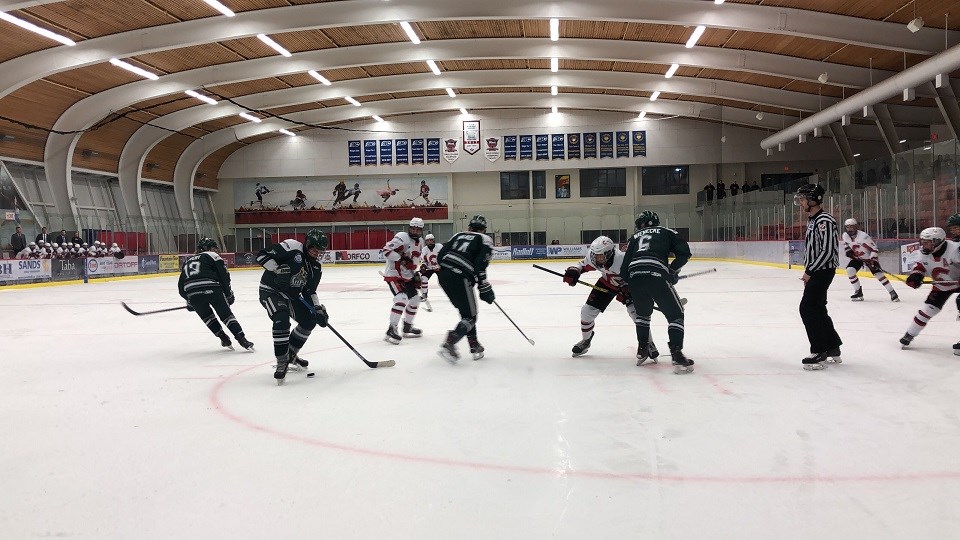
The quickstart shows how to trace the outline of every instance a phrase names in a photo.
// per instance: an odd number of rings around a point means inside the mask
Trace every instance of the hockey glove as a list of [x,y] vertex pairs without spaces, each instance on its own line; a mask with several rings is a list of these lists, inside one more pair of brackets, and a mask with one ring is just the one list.
[[187,303],[186,307],[187,311],[191,312],[195,312],[195,308],[189,303]]
[[670,269],[669,273],[667,277],[668,282],[672,285],[676,285],[679,280],[679,270]]
[[417,271],[417,266],[411,258],[403,256],[400,260],[402,266],[410,270]]
[[850,259],[856,259],[856,256],[852,249],[848,249],[845,251],[845,255]]
[[491,285],[486,281],[480,281],[478,287],[480,299],[489,304],[493,303],[495,299],[495,295]]
[[563,281],[572,287],[576,285],[579,278],[581,274],[580,270],[575,267],[568,267],[563,277]]
[[882,268],[880,266],[878,261],[874,259],[866,260],[865,264],[870,271],[875,274],[882,272]]
[[276,287],[282,290],[290,287],[291,279],[291,270],[290,265],[280,265],[274,270],[275,276],[275,282]]
[[315,307],[315,311],[312,313],[314,321],[321,327],[326,327],[328,323],[328,314],[326,310],[324,305],[320,305]]
[[922,285],[923,281],[923,274],[917,273],[912,273],[906,278],[906,283],[910,288],[918,289]]
[[232,290],[227,292],[225,296],[227,301],[228,305],[233,305],[235,301],[235,296]]
[[628,287],[624,286],[617,292],[616,299],[618,301],[625,305],[629,305],[632,304],[632,298]]

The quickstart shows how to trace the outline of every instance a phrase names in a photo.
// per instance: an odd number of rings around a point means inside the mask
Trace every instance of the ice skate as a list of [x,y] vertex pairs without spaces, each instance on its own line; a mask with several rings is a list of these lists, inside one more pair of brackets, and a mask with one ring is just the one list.
[[216,335],[221,339],[221,346],[231,350],[235,350],[230,339],[226,334],[226,333],[222,331]]
[[900,302],[900,299],[898,295],[895,291],[892,291],[890,294],[890,298],[892,302]]
[[861,287],[858,287],[853,295],[850,296],[851,300],[855,302],[859,301],[863,301],[864,299]]
[[[638,347],[636,356],[638,360],[636,364],[638,366],[645,364],[649,360],[651,360],[650,351],[650,344],[645,345],[641,343]],[[657,363],[655,359],[652,363]]]
[[384,341],[394,344],[399,344],[402,338],[398,332],[395,325],[391,325],[386,332],[384,339]]
[[412,323],[406,323],[406,321],[403,325],[403,337],[408,337],[413,338],[422,337],[422,330],[413,326]]
[[304,371],[308,367],[309,363],[308,361],[299,357],[297,353],[293,352],[289,354],[290,358],[288,370],[291,371],[298,371],[296,372]]
[[578,357],[588,352],[591,344],[592,339],[596,333],[591,332],[590,337],[582,340],[575,344],[572,349],[572,357]]
[[254,343],[247,340],[243,334],[236,338],[239,345],[246,350],[253,351]]
[[648,349],[649,357],[654,360],[654,363],[658,363],[655,360],[660,354],[654,342],[650,341]]
[[829,358],[825,361],[828,363],[833,363],[838,364],[842,363],[841,352],[839,348],[834,348],[824,354]]
[[900,342],[902,346],[902,349],[906,349],[911,343],[915,337],[908,333],[905,333],[903,337],[900,338]]
[[670,348],[671,352],[672,362],[675,374],[685,374],[693,372],[694,368],[693,369],[694,362],[685,356],[680,348],[671,346]]
[[278,385],[282,385],[285,379],[286,374],[289,366],[289,357],[277,357],[276,371],[275,369],[274,377]]
[[446,340],[442,344],[438,354],[448,362],[455,365],[459,360],[459,355],[456,349],[455,340],[456,334],[452,331],[447,334]]
[[802,359],[803,369],[808,371],[817,370],[822,370],[827,367],[825,364],[829,356],[827,352],[813,353]]
[[960,342],[959,342],[953,345],[953,354],[959,356],[960,356]]
[[482,359],[484,355],[485,348],[481,345],[476,337],[468,336],[467,337],[471,353],[474,361]]

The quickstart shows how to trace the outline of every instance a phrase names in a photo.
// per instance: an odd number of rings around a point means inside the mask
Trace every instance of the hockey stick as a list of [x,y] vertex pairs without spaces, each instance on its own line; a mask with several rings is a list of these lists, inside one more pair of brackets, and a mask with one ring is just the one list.
[[[333,326],[328,323],[326,327],[330,330],[355,354],[370,368],[387,367],[392,367],[397,363],[393,360],[374,362],[369,361],[352,346]],[[302,297],[299,299],[312,315],[316,313],[316,308],[313,306]]]
[[[597,291],[610,294],[616,294],[616,292],[611,290],[588,283],[581,280],[577,280],[577,283],[587,286]],[[536,268],[561,277],[565,277],[563,274],[541,266],[535,264],[531,265]],[[688,301],[686,298],[681,298],[680,301],[681,306],[685,306]],[[662,311],[659,307],[653,306],[653,310]]]
[[688,278],[703,275],[709,273],[715,272],[717,271],[716,267],[708,270],[699,271],[684,275],[679,276],[677,280],[682,280]]
[[188,308],[188,306],[181,306],[150,311],[138,312],[129,307],[125,302],[121,302],[124,309],[132,315],[137,316],[150,315],[160,313],[174,311]]
[[494,299],[493,304],[497,306],[498,308],[503,314],[513,325],[521,334],[531,345],[535,345],[534,340],[530,339],[526,335],[512,319]]

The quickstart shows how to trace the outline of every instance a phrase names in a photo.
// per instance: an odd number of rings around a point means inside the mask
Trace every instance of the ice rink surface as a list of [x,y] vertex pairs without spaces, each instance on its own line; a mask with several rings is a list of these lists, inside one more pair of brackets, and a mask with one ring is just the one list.
[[[223,350],[195,314],[182,311],[134,318],[119,306],[122,300],[145,310],[181,305],[174,277],[0,291],[0,434],[0,538],[147,538],[956,538],[960,531],[960,374],[960,359],[950,351],[960,332],[953,298],[907,351],[897,343],[926,294],[894,281],[903,302],[893,304],[876,280],[862,278],[866,302],[851,303],[849,282],[839,274],[831,287],[829,308],[844,342],[843,363],[819,372],[802,371],[799,360],[809,351],[797,310],[802,288],[799,271],[694,260],[685,272],[715,267],[719,272],[679,282],[678,291],[687,299],[685,353],[697,362],[695,374],[673,375],[666,349],[666,322],[654,312],[654,337],[662,352],[661,364],[635,367],[635,332],[623,306],[614,303],[599,319],[590,353],[572,359],[570,349],[580,339],[579,311],[589,292],[521,262],[494,264],[489,272],[499,303],[537,344],[530,346],[493,305],[482,304],[478,327],[487,358],[451,366],[435,354],[443,337],[459,318],[433,278],[430,295],[433,313],[421,309],[416,320],[425,337],[391,345],[382,341],[392,301],[376,267],[326,266],[320,292],[333,324],[369,361],[396,359],[396,368],[369,369],[329,331],[317,328],[302,352],[317,377],[291,373],[282,388],[273,383],[270,321],[257,301],[258,271],[234,271],[235,312],[257,352]],[[569,262],[543,263],[561,272]]]

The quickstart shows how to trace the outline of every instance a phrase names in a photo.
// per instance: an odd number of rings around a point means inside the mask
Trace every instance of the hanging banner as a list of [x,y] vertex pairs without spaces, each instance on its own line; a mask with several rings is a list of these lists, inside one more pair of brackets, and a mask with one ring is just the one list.
[[567,151],[568,159],[580,159],[581,155],[581,141],[579,133],[571,133],[566,135],[567,141]]
[[597,138],[596,133],[583,133],[583,158],[597,158]]
[[601,132],[599,136],[599,158],[612,158],[614,154],[613,139],[613,132]]
[[405,165],[409,164],[409,150],[408,139],[396,139],[394,143],[396,154],[395,161],[396,165]]
[[349,140],[348,143],[348,166],[359,166],[362,164],[361,157],[361,148],[362,148],[360,140]]
[[427,164],[440,164],[440,138],[427,138],[427,147],[426,151],[427,157]]
[[633,156],[635,157],[639,156],[646,157],[646,138],[645,131],[632,131]]
[[454,162],[458,159],[460,152],[458,145],[458,140],[451,138],[444,140],[444,144],[443,155],[444,159],[450,163]]
[[552,155],[552,159],[556,160],[558,159],[562,160],[565,159],[564,144],[565,138],[563,134],[551,134]]
[[364,140],[364,165],[369,166],[377,164],[377,140]]
[[413,139],[410,141],[411,151],[411,164],[417,165],[417,164],[421,165],[425,163],[424,159],[425,155],[424,150],[424,139]]
[[519,152],[520,156],[520,160],[531,160],[533,157],[533,135],[524,135],[519,137],[520,139],[520,148]]
[[386,139],[384,140],[380,140],[379,144],[380,146],[380,165],[393,165],[393,143],[392,139]]
[[536,137],[536,160],[549,160],[549,136],[545,134],[537,134]]
[[618,131],[616,134],[616,157],[619,158],[623,157],[626,158],[630,157],[630,141],[629,132],[625,131]]
[[504,160],[517,160],[517,136],[513,135],[511,136],[504,136]]
[[498,137],[489,137],[485,139],[486,146],[484,152],[485,157],[490,161],[494,162],[498,160],[500,156],[500,142]]
[[480,147],[480,121],[463,121],[463,147],[464,151],[471,155],[472,155],[479,151]]

